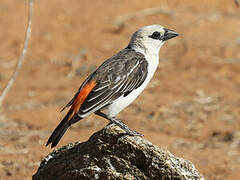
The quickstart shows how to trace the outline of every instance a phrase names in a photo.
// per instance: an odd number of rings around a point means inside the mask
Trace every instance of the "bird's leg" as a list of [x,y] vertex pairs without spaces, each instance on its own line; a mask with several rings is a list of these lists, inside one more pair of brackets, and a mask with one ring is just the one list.
[[[142,137],[143,135],[137,132],[132,130],[120,120],[117,119],[112,117],[109,117],[105,114],[100,111],[96,111],[95,114],[105,118],[109,120],[110,122],[115,124],[125,131],[128,135],[135,136],[140,136]],[[109,124],[110,126],[112,125],[110,124]]]
[[110,121],[107,125],[107,126],[104,127],[106,128],[110,128],[115,125],[114,123]]

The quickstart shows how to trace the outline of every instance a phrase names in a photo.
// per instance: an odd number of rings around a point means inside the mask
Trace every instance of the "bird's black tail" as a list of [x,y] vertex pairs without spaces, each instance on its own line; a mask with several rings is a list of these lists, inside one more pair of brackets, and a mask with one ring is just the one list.
[[46,144],[47,147],[50,143],[52,148],[56,146],[62,137],[71,125],[71,124],[75,123],[81,119],[82,118],[80,118],[76,115],[74,115],[69,121],[69,119],[72,115],[73,112],[70,110],[67,114],[55,129],[49,138]]
[[66,115],[53,132],[49,138],[47,143],[46,145],[47,147],[50,143],[51,145],[51,147],[55,147],[58,143],[64,134],[71,125],[77,122],[82,119],[82,118],[78,116],[79,111],[81,106],[84,102],[88,95],[91,91],[96,85],[96,81],[92,80],[94,81],[87,82],[89,79],[89,77],[85,83],[81,86],[79,90],[74,97],[63,109],[63,110],[67,107],[71,106],[71,107]]

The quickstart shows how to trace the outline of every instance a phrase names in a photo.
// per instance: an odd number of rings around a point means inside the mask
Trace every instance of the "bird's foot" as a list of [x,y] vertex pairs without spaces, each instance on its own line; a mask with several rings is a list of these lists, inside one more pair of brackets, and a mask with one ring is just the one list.
[[137,132],[132,130],[125,124],[120,120],[117,119],[112,117],[109,117],[105,114],[100,111],[96,111],[95,114],[105,118],[109,120],[111,122],[105,127],[107,128],[111,127],[115,124],[125,131],[127,135],[134,136],[138,136],[143,137],[143,135]]
[[134,136],[138,136],[143,137],[143,135],[133,130],[132,130],[125,124],[121,121],[117,119],[113,118],[109,118],[110,121],[118,126],[125,131],[127,135]]

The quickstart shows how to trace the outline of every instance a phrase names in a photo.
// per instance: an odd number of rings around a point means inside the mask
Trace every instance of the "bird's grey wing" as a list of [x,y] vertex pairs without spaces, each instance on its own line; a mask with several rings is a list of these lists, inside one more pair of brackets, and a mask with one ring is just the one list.
[[88,114],[100,109],[105,106],[111,104],[115,100],[121,96],[126,96],[130,94],[133,90],[137,88],[143,83],[146,78],[148,72],[147,69],[148,64],[143,55],[139,53],[137,53],[133,50],[125,52],[121,52],[117,55],[108,60],[99,67],[96,71],[92,79],[95,79],[96,85],[89,94],[81,106],[79,111],[79,115],[83,115]]

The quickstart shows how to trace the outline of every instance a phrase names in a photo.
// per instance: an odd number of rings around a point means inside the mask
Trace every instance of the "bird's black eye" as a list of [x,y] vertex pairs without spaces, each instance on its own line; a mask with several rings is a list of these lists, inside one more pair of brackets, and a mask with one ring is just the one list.
[[156,31],[150,36],[149,37],[153,39],[158,39],[158,41],[161,37],[161,36],[160,32]]

